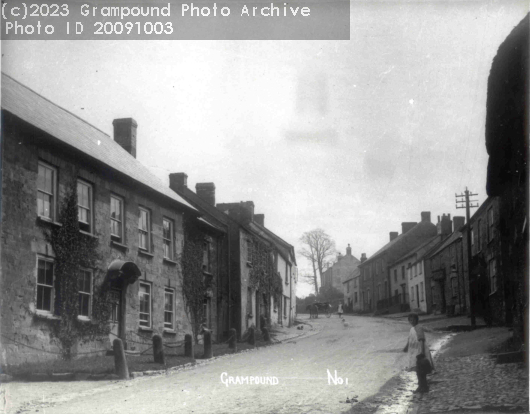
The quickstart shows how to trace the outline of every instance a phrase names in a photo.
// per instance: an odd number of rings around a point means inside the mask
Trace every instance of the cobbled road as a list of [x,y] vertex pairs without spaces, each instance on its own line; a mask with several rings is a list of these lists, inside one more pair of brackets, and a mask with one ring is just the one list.
[[[346,398],[356,397],[359,402],[375,394],[387,381],[403,370],[407,356],[401,351],[406,342],[409,326],[405,323],[379,318],[346,316],[346,324],[335,315],[330,318],[321,318],[310,321],[313,326],[310,335],[272,346],[219,359],[192,369],[160,376],[91,386],[84,383],[48,383],[34,384],[12,383],[5,390],[7,399],[25,392],[34,394],[37,400],[18,408],[15,400],[13,413],[27,413],[38,412],[42,414],[69,413],[99,414],[116,413],[286,413],[343,413],[356,405],[345,403]],[[240,384],[226,383],[229,377],[246,377],[277,378],[277,384]],[[37,401],[40,387],[56,387],[56,393]],[[301,319],[309,321],[307,315],[300,315]],[[338,384],[329,379],[328,371]]]

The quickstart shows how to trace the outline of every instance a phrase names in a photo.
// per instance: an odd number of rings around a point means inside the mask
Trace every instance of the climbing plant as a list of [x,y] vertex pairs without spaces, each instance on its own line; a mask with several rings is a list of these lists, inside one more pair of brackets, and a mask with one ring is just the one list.
[[[42,230],[46,240],[52,247],[55,257],[54,265],[55,289],[54,313],[58,318],[52,321],[52,337],[58,341],[62,355],[66,359],[72,359],[72,349],[75,344],[95,340],[109,333],[110,306],[107,295],[109,290],[107,284],[102,282],[101,272],[97,268],[100,259],[98,251],[98,238],[80,232],[78,217],[77,182],[72,180],[60,205],[59,220],[61,225],[50,228],[43,225]],[[82,269],[92,269],[92,296],[90,320],[79,320],[79,286],[82,275]]]
[[267,294],[267,297],[273,296],[276,303],[280,302],[283,289],[282,278],[274,268],[274,263],[272,255],[272,249],[256,237],[252,237],[252,242],[249,247],[252,248],[251,258],[252,256],[252,268],[250,269],[248,287],[254,290],[258,290],[262,293]]
[[194,338],[196,343],[198,342],[198,336],[205,318],[204,309],[204,302],[206,293],[209,286],[210,282],[204,273],[203,265],[205,234],[196,226],[191,217],[184,215],[183,223],[184,231],[184,240],[183,251],[181,256],[182,286],[182,290],[186,313],[190,321]]

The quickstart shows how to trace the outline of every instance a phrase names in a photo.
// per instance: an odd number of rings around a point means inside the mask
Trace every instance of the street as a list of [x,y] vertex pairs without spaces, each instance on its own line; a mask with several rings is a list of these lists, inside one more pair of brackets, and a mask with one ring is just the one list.
[[[308,336],[265,348],[220,359],[209,364],[164,376],[141,378],[126,382],[110,383],[105,386],[94,384],[91,391],[89,384],[86,389],[79,383],[16,383],[6,384],[6,399],[24,392],[31,393],[38,401],[24,407],[24,411],[17,411],[16,404],[7,404],[16,410],[8,412],[73,413],[254,413],[339,413],[349,410],[352,405],[345,403],[346,398],[357,396],[359,402],[377,393],[386,382],[401,371],[405,363],[405,354],[401,351],[406,341],[409,325],[389,319],[345,316],[346,325],[335,314],[330,318],[308,319],[308,315],[299,315],[304,320],[312,323],[313,329]],[[57,393],[39,399],[39,387],[56,387]],[[256,385],[251,377],[258,377],[267,384]],[[434,334],[429,334],[428,340],[432,343]]]

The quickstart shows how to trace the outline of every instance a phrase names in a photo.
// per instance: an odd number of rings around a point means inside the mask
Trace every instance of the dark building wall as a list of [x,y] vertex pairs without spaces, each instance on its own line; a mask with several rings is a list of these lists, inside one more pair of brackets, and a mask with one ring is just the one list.
[[[472,284],[479,271],[477,264],[478,256],[482,256],[485,261],[486,267],[483,271],[489,280],[493,266],[498,287],[489,293],[489,300],[495,323],[503,325],[506,321],[506,314],[507,308],[505,295],[506,279],[503,267],[503,259],[501,251],[501,237],[500,228],[501,220],[498,197],[489,197],[480,207],[470,219],[470,224],[463,229],[463,234],[464,265],[466,273],[470,275]],[[472,255],[471,268],[469,273],[467,259],[467,232],[471,226],[473,234]],[[491,210],[493,217],[492,228],[488,232],[488,215]],[[479,299],[477,296],[475,300],[477,314],[482,314]],[[472,288],[470,294],[474,289]]]
[[[169,200],[159,199],[146,188],[141,187],[87,159],[75,151],[65,151],[63,147],[50,144],[53,139],[4,112],[4,130],[2,220],[2,307],[3,361],[14,364],[46,358],[55,357],[45,351],[58,352],[49,337],[49,320],[35,312],[37,255],[53,258],[52,248],[47,244],[39,227],[36,213],[38,160],[41,160],[57,168],[59,201],[57,208],[71,179],[80,178],[92,184],[95,234],[98,238],[101,257],[98,273],[104,275],[109,264],[115,259],[131,261],[137,264],[142,274],[140,281],[151,282],[152,306],[151,313],[152,325],[149,331],[139,327],[139,281],[128,287],[126,297],[126,339],[130,350],[143,350],[149,346],[153,334],[160,333],[168,343],[182,339],[189,326],[184,308],[176,263],[163,259],[162,218],[167,217],[174,222],[174,259],[181,253],[183,240],[182,213]],[[124,200],[125,220],[125,239],[122,246],[111,245],[110,228],[110,194],[120,195]],[[151,211],[151,251],[149,255],[138,253],[138,209],[140,205]],[[164,308],[165,288],[175,288],[175,332],[164,332]],[[79,345],[77,352],[109,348],[108,339],[98,343]],[[39,351],[11,342],[6,338],[40,349]]]
[[[462,239],[458,238],[443,250],[428,259],[425,266],[426,286],[430,286],[426,291],[427,299],[429,307],[427,312],[458,314],[466,313],[469,308],[469,283],[467,275],[467,267],[464,268],[465,257],[462,250]],[[455,282],[456,289],[453,288]]]
[[505,281],[505,302],[511,305],[506,308],[506,322],[514,325],[514,338],[523,343],[525,331],[528,338],[528,253],[529,249],[528,222],[528,101],[529,14],[514,29],[501,45],[493,61],[488,82],[488,89],[486,115],[486,146],[489,156],[487,172],[487,192],[489,196],[499,196],[500,214],[499,236],[502,241],[502,271]]

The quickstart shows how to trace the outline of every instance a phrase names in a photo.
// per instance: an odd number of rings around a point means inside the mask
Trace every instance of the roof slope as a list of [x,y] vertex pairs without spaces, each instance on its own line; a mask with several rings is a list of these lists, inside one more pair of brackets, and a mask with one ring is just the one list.
[[433,251],[429,253],[427,257],[431,257],[435,255],[440,252],[453,243],[459,239],[462,235],[463,234],[459,231],[455,231],[457,232],[454,232],[447,238],[442,242],[442,244]]
[[384,253],[392,254],[395,257],[390,260],[394,262],[396,258],[402,256],[420,244],[424,244],[420,240],[434,237],[437,233],[436,226],[429,221],[421,221],[408,231],[386,244],[367,260],[360,264],[363,268],[365,265],[374,261]]
[[3,109],[54,137],[69,146],[74,148],[137,181],[172,199],[184,206],[196,211],[194,207],[164,184],[146,167],[124,149],[109,136],[80,118],[53,103],[2,72],[2,100],[1,105]]
[[442,235],[436,235],[436,236],[428,240],[420,245],[416,248],[397,259],[393,264],[400,262],[405,259],[417,253],[417,260],[421,259],[421,258],[427,254],[434,248],[442,241]]

